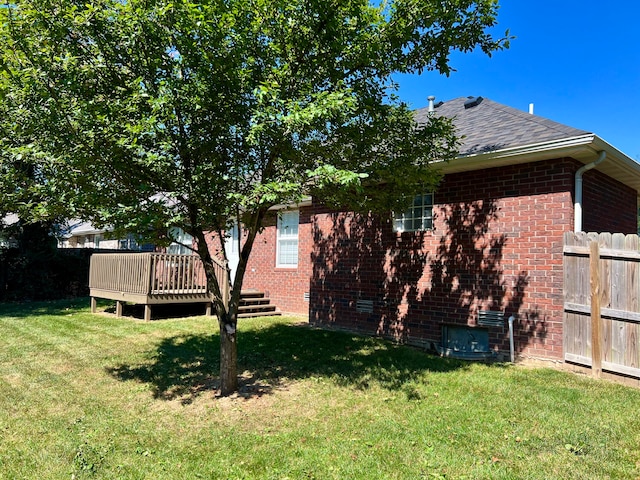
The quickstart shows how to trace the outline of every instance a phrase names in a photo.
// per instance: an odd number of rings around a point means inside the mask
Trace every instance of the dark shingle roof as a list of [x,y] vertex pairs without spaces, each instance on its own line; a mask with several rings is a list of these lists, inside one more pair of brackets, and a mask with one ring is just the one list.
[[[564,125],[493,101],[485,98],[478,104],[466,109],[464,104],[472,97],[461,97],[443,103],[434,110],[436,114],[453,119],[458,136],[463,136],[460,152],[463,155],[475,154],[569,138],[588,134],[588,132]],[[415,115],[417,123],[424,122],[428,116],[428,107],[416,110]]]

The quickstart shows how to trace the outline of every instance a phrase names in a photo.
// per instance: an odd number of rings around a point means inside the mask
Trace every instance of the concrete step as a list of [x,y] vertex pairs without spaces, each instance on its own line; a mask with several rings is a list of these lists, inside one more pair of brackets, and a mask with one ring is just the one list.
[[239,318],[250,318],[254,317],[271,316],[280,316],[282,312],[278,311],[269,311],[265,312],[260,312],[244,313],[240,313],[236,316]]
[[242,291],[238,311],[238,318],[245,318],[265,316],[277,316],[282,314],[277,310],[276,306],[271,304],[269,298],[265,298],[264,292],[256,290],[251,289]]
[[276,306],[269,304],[264,304],[262,305],[255,305],[239,306],[238,311],[239,313],[258,312],[263,312],[272,311],[276,310]]
[[270,303],[270,299],[266,298],[241,298],[239,304],[241,307],[244,306],[250,306],[267,305]]
[[241,299],[256,298],[264,298],[264,292],[263,292],[256,290],[242,290],[241,293]]

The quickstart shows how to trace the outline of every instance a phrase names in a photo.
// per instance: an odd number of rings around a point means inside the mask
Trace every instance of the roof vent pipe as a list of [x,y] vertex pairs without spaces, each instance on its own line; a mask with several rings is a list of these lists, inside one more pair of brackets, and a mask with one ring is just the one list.
[[429,113],[433,113],[435,109],[434,104],[435,99],[436,97],[432,95],[430,96],[428,96],[428,111]]
[[592,169],[605,160],[606,156],[606,151],[601,151],[598,158],[594,162],[582,166],[575,174],[575,192],[574,215],[574,232],[578,232],[582,231],[582,223],[583,211],[582,213],[583,174],[587,171]]
[[529,106],[529,114],[533,115],[534,113],[534,103],[530,103]]

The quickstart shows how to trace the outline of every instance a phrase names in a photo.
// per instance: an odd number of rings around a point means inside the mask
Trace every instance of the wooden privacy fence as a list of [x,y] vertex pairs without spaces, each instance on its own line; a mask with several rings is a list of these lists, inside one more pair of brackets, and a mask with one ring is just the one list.
[[568,361],[591,367],[594,376],[600,376],[603,369],[612,372],[640,378],[640,305],[639,301],[640,251],[640,241],[637,235],[602,233],[567,232],[564,236],[563,257],[564,261],[564,359]]
[[[210,303],[212,299],[207,287],[204,267],[198,255],[180,255],[157,253],[117,253],[115,254],[94,254],[91,258],[89,284],[93,312],[96,307],[95,298],[105,298],[117,301],[116,308],[118,317],[122,312],[122,301],[145,305],[145,319],[151,319],[151,305],[174,303]],[[229,284],[227,271],[223,263],[214,259],[214,266],[224,301],[228,301],[229,293]],[[210,305],[206,312],[210,313]]]

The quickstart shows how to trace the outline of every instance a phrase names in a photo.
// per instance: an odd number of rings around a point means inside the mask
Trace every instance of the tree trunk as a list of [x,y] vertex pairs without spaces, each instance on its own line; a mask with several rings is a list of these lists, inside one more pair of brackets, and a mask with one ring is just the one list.
[[[222,301],[221,296],[223,291],[216,277],[211,256],[202,230],[193,230],[197,240],[197,251],[204,265],[207,282],[210,291],[214,296],[220,332],[220,392],[221,396],[227,396],[237,391],[238,387],[237,368],[237,317],[243,280],[251,250],[265,211],[261,210],[253,216],[252,228],[247,228],[247,235],[241,253],[236,272],[236,276],[230,298],[228,302]],[[219,238],[220,242],[224,244],[224,238]]]
[[229,320],[229,317],[219,321],[220,333],[220,395],[227,396],[237,391],[238,387],[237,366],[237,332],[236,323]]
[[220,342],[220,392],[224,397],[236,392],[238,387],[237,370],[237,308],[235,312],[227,299],[221,298],[225,289],[219,284],[219,280],[216,276],[212,258],[202,229],[194,231],[197,242],[197,251],[204,265],[208,288],[212,295],[219,326]]

